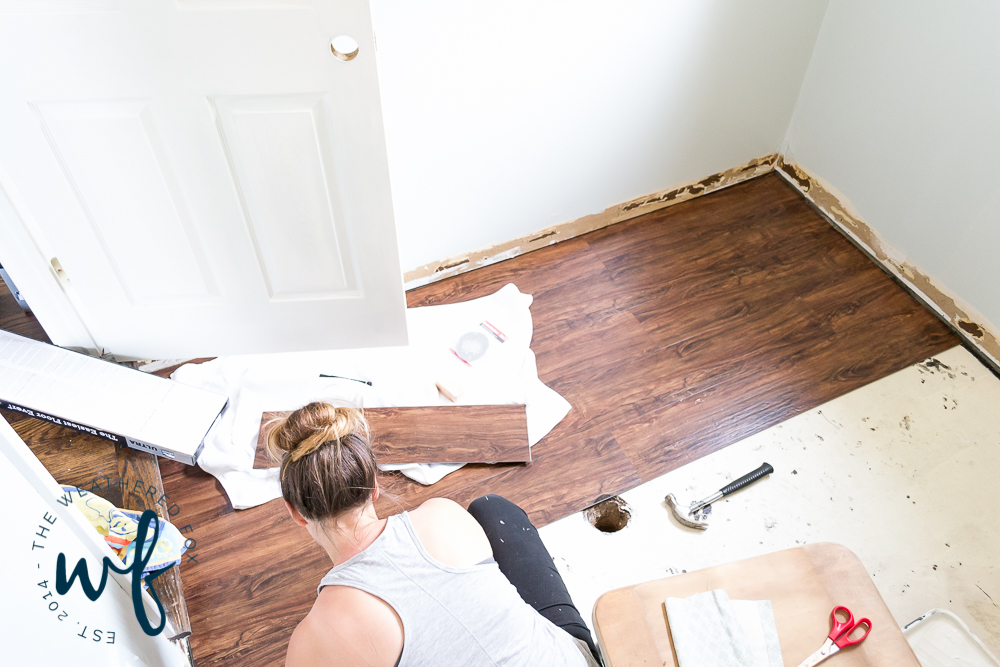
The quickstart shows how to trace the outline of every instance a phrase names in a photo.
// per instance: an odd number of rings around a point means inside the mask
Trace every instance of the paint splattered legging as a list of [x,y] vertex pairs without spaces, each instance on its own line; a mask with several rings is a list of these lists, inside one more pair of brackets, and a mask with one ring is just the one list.
[[596,657],[598,653],[589,629],[575,606],[565,585],[548,552],[526,514],[520,507],[500,496],[487,495],[476,499],[469,506],[468,510],[486,532],[500,570],[515,587],[521,598],[547,619],[573,636],[587,643]]

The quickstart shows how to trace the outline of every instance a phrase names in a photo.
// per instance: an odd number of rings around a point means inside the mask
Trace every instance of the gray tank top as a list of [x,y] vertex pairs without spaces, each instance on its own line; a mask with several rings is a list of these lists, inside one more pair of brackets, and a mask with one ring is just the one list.
[[516,590],[493,562],[462,568],[449,567],[434,560],[422,547],[407,513],[389,517],[385,529],[368,548],[345,562],[332,568],[321,581],[318,592],[325,586],[340,585],[353,587],[377,596],[391,606],[402,620],[404,643],[397,667],[448,666],[474,667],[502,665],[506,667],[584,667],[589,664],[576,641],[567,633],[543,617],[521,599]]

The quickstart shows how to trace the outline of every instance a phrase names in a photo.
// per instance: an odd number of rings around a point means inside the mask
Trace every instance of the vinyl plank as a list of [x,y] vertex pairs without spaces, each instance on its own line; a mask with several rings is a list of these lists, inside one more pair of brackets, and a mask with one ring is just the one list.
[[[861,256],[862,263],[843,261],[840,255],[859,255],[850,245],[840,248],[840,253],[829,253],[819,270],[788,270],[794,263],[768,261],[754,271],[755,281],[750,285],[741,277],[742,269],[734,267],[691,280],[688,285],[660,296],[655,317],[650,315],[655,299],[623,313],[622,294],[634,289],[630,284],[625,291],[606,278],[595,286],[593,280],[586,281],[586,294],[574,282],[536,296],[536,336],[534,341],[540,377],[563,394],[578,393],[569,401],[589,414],[600,412],[614,419],[624,418],[620,406],[631,406],[630,393],[649,403],[659,401],[674,392],[682,396],[696,390],[706,382],[722,382],[728,376],[736,376],[757,339],[764,339],[795,312],[828,308],[830,286],[838,286],[860,270],[871,269],[868,279],[882,274]],[[709,341],[736,341],[735,349],[721,349],[715,357],[705,347]],[[574,291],[549,300],[550,293]],[[839,299],[850,293],[850,288],[833,297]],[[772,274],[773,267],[782,267],[779,275]],[[639,262],[644,254],[642,250],[634,254]],[[580,303],[575,311],[565,303]],[[546,310],[542,309],[553,302],[560,305]]]
[[718,193],[721,201],[737,200],[722,208],[733,211],[719,223],[714,216],[694,216],[682,210],[672,218],[668,212],[663,220],[641,220],[634,231],[665,236],[672,241],[675,236],[697,236],[701,243],[679,242],[669,245],[650,243],[613,253],[599,241],[593,241],[592,251],[599,256],[621,292],[631,296],[625,307],[657,337],[660,344],[665,346],[704,330],[749,317],[767,317],[785,301],[803,296],[830,282],[852,280],[860,284],[865,278],[849,275],[860,270],[877,277],[879,269],[819,217],[799,195],[779,182],[767,189],[776,197],[793,198],[766,217],[752,214],[753,208],[738,206],[745,190],[763,190],[766,183],[752,182],[753,188],[735,188]]
[[626,312],[604,319],[598,324],[566,334],[564,345],[551,349],[540,348],[536,356],[540,379],[567,399],[575,411],[579,411],[589,419],[600,419],[616,408],[616,402],[621,394],[632,391],[643,393],[649,390],[638,384],[643,374],[642,363],[654,349],[645,332],[631,314]]
[[[827,306],[832,297],[843,306],[859,296],[850,284],[834,282],[812,293],[784,302],[769,310],[769,317],[753,317],[745,311],[728,320],[725,324],[692,334],[682,340],[649,352],[641,357],[620,360],[603,368],[596,379],[603,388],[602,395],[592,391],[582,398],[581,408],[592,412],[600,408],[594,402],[611,406],[613,410],[604,412],[605,419],[618,422],[640,416],[719,384],[737,382],[748,375],[773,372],[780,368],[773,365],[787,361],[787,355],[806,354],[814,341],[832,334],[830,319],[837,314]],[[763,355],[770,350],[777,350],[772,359]],[[758,362],[765,359],[772,365],[763,367]],[[581,379],[578,374],[569,381],[577,384]]]
[[[871,294],[859,298],[855,304],[830,317],[822,326],[832,335],[804,349],[791,332],[775,339],[773,346],[756,348],[739,373],[723,382],[713,383],[628,422],[623,422],[612,430],[644,480],[652,479],[687,462],[738,441],[868,383],[873,375],[884,376],[915,363],[907,352],[901,352],[898,340],[886,339],[882,331],[874,332],[866,325],[873,312],[909,296],[897,293],[878,300]],[[930,356],[955,346],[950,332],[942,332],[919,313],[899,312],[887,318],[901,338],[924,341],[923,352]],[[865,350],[865,355],[847,359],[841,336],[849,336],[852,344]]]
[[606,411],[611,406],[604,402],[618,387],[618,382],[608,383],[603,376],[634,359],[641,359],[658,347],[659,343],[621,303],[622,293],[611,281],[607,270],[594,271],[586,280],[568,282],[536,294],[532,309],[535,326],[532,344],[540,379],[567,399],[576,411],[581,411],[588,420]]
[[464,468],[445,478],[446,486],[423,487],[426,497],[448,497],[465,506],[479,496],[490,494],[501,495],[522,507],[536,525],[540,526],[587,507],[602,499],[619,493],[638,484],[640,479],[627,455],[608,432],[588,422],[585,415],[573,412],[534,448],[532,463],[526,466],[496,466],[499,470],[489,477],[463,476]]
[[579,280],[604,267],[596,256],[590,253],[585,237],[577,237],[530,253],[459,275],[407,293],[407,306],[414,307],[453,303],[490,295],[509,283],[515,283],[522,293],[533,294],[569,281]]
[[[848,281],[831,281],[810,292],[790,299],[778,298],[766,310],[741,312],[720,326],[698,332],[640,358],[622,359],[620,363],[579,369],[561,380],[571,385],[586,381],[599,388],[584,395],[575,405],[591,413],[605,405],[604,420],[619,425],[720,384],[738,384],[755,376],[778,377],[795,362],[816,352],[818,346],[833,345],[835,357],[845,363],[866,351],[871,344],[863,338],[870,321],[901,316],[911,325],[880,333],[875,347],[902,350],[903,365],[914,362],[912,342],[925,352],[955,345],[955,337],[880,272],[867,278],[880,284],[876,289]],[[884,364],[870,367],[870,374],[857,377],[856,384],[839,385],[842,393],[898,369],[891,358]],[[851,322],[866,322],[859,331],[851,330]]]
[[501,495],[522,507],[536,526],[542,526],[585,508],[608,497],[618,495],[642,482],[628,457],[615,439],[598,428],[593,436],[585,432],[571,432],[568,426],[557,441],[559,445],[539,454],[530,467],[519,469],[511,468],[490,479],[487,484],[471,485],[449,496],[464,506],[481,495],[490,494]]
[[117,449],[115,443],[83,432],[3,410],[4,416],[17,415],[15,419],[10,419],[13,428],[59,484],[75,486],[100,495],[118,507],[124,507],[123,490],[119,475]]
[[[369,408],[364,411],[372,434],[372,448],[379,464],[426,463],[486,463],[490,462],[527,463],[531,461],[531,449],[528,443],[525,405],[457,406],[434,406]],[[287,416],[292,412],[265,412],[262,417],[253,468],[278,467],[279,463],[267,451],[265,441],[274,419]]]
[[813,230],[824,231],[829,227],[801,196],[780,179],[765,176],[717,192],[708,197],[702,197],[678,206],[666,208],[584,235],[589,248],[613,274],[661,263],[662,258],[680,255],[698,259],[699,263],[670,265],[670,269],[680,275],[696,270],[705,263],[713,264],[744,247],[743,255],[753,247],[770,249],[789,241],[788,228],[803,223],[790,221],[790,217],[806,211]]

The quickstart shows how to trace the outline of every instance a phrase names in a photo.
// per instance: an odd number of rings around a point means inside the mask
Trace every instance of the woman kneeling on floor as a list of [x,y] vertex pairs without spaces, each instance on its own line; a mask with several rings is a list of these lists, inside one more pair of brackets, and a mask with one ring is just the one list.
[[286,658],[289,667],[336,666],[394,667],[503,666],[596,666],[594,642],[538,534],[521,508],[498,496],[488,495],[474,500],[467,511],[449,499],[430,499],[413,511],[378,519],[373,504],[379,494],[376,463],[362,411],[313,402],[275,424],[267,436],[268,448],[282,460],[280,471],[282,493],[290,515],[327,552],[334,566],[320,582],[317,600],[291,636]]

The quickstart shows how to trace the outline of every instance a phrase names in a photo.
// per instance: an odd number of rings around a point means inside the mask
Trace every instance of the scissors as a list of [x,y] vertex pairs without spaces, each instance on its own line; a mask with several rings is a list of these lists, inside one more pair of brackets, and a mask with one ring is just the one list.
[[[860,643],[868,636],[872,627],[871,621],[865,617],[855,622],[852,612],[844,606],[836,606],[831,613],[832,628],[826,640],[820,648],[799,665],[799,667],[813,667],[843,649]],[[864,635],[852,639],[851,635],[858,627],[865,627]],[[842,621],[838,619],[838,613],[846,614],[846,620]]]

